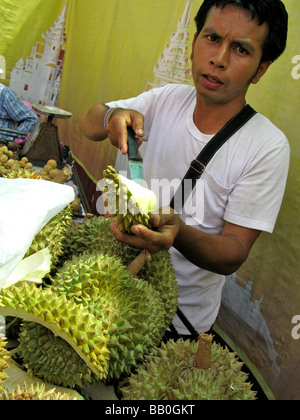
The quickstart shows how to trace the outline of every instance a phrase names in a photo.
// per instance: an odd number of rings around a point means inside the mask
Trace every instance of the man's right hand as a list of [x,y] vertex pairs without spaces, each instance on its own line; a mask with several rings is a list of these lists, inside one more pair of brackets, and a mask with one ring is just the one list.
[[103,104],[97,104],[91,108],[85,116],[80,122],[80,128],[82,133],[88,138],[93,141],[102,141],[109,137],[112,144],[120,149],[123,154],[127,154],[127,126],[131,126],[138,137],[144,137],[144,116],[139,112],[132,110],[118,108],[112,115],[107,126],[107,132],[104,126],[104,122],[105,116],[109,108]]
[[136,111],[132,110],[118,108],[113,114],[111,118],[107,127],[109,137],[112,145],[119,148],[124,155],[127,154],[128,149],[127,144],[127,127],[131,126],[138,137],[144,137],[144,116],[140,113]]

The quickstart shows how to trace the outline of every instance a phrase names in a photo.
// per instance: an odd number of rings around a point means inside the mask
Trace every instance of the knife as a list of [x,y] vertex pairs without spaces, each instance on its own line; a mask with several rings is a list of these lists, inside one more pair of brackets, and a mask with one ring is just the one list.
[[143,164],[143,158],[139,155],[138,148],[139,148],[138,141],[136,137],[135,133],[131,126],[127,126],[128,136],[128,156],[131,179],[136,182],[141,186],[146,187],[146,183],[144,175]]

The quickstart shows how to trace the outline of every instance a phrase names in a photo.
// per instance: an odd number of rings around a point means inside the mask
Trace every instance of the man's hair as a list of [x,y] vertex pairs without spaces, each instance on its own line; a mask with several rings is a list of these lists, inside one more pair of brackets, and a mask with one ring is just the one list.
[[285,7],[281,0],[205,0],[199,10],[195,20],[197,28],[197,34],[199,35],[206,21],[209,12],[212,7],[215,7],[223,9],[228,5],[233,5],[241,9],[251,12],[252,20],[256,19],[259,25],[266,23],[269,28],[268,34],[263,45],[263,53],[261,63],[269,61],[274,61],[284,52],[287,43],[288,25],[288,15]]

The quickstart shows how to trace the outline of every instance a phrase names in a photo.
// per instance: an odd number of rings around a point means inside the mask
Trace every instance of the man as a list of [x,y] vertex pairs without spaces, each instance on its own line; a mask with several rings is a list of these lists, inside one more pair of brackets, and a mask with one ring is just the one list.
[[[0,85],[0,128],[7,128],[23,132],[27,134],[31,133],[38,123],[39,121],[37,116],[34,111],[32,111],[28,105],[24,104],[22,100],[9,88],[1,84]],[[4,135],[0,135],[0,136],[5,138],[10,136]]]
[[[251,84],[257,84],[269,67],[282,53],[286,47],[288,17],[281,0],[204,0],[196,18],[197,30],[193,41],[191,58],[195,88],[183,85],[170,85],[144,93],[136,98],[93,106],[81,123],[82,132],[90,139],[96,141],[107,138],[126,155],[127,149],[126,126],[132,126],[137,135],[148,139],[144,162],[145,175],[149,186],[152,179],[182,179],[193,160],[212,137],[233,117],[244,107],[247,90]],[[131,245],[157,252],[161,249],[170,249],[179,287],[179,302],[181,310],[199,333],[208,331],[214,323],[218,313],[225,276],[233,273],[244,263],[254,243],[262,231],[273,231],[284,193],[288,170],[290,149],[285,135],[262,115],[256,114],[249,122],[226,142],[211,161],[193,191],[192,198],[188,199],[182,213],[178,215],[163,209],[159,215],[152,215],[156,229],[152,231],[139,225],[132,228],[133,235],[122,235],[116,224],[111,225],[117,239]],[[191,205],[192,201],[203,189],[203,217],[199,217],[200,212]],[[177,317],[173,323],[181,335],[189,334]],[[163,194],[160,206],[169,206],[167,194]]]

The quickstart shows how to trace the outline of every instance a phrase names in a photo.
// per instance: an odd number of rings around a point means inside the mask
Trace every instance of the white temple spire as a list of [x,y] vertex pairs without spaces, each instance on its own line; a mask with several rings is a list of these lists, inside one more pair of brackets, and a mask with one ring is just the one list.
[[155,78],[152,87],[161,87],[168,83],[188,83],[191,79],[192,74],[191,70],[189,54],[190,42],[190,36],[189,31],[191,11],[193,0],[187,0],[187,2],[183,14],[178,22],[176,33],[172,33],[169,41],[154,67]]
[[25,58],[25,63],[22,58],[18,60],[11,73],[10,83],[9,87],[22,99],[31,103],[36,103],[46,105],[55,105],[58,99],[60,79],[62,70],[62,65],[64,56],[64,52],[61,48],[65,41],[65,29],[66,5],[58,18],[50,28],[40,36],[46,41],[44,43],[38,42],[32,48],[31,55]]

